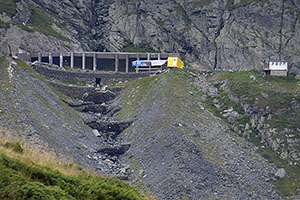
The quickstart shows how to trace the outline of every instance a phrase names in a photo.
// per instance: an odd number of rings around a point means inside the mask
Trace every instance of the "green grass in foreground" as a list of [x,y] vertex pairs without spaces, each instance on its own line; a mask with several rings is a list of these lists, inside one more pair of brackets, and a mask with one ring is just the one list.
[[[108,178],[90,175],[84,172],[78,175],[66,175],[49,167],[36,165],[31,162],[24,162],[6,155],[5,150],[1,149],[0,152],[0,199],[6,200],[17,199],[69,199],[86,199],[117,200],[142,200],[146,198],[139,193],[139,192],[128,184],[120,180],[113,178]],[[17,151],[18,153],[20,145],[18,144],[13,145],[11,141],[8,146],[1,144],[1,147],[13,149],[18,146]]]

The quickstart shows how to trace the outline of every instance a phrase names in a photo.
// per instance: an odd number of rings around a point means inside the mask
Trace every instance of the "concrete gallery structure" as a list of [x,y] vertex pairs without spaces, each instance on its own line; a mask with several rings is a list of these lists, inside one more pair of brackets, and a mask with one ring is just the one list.
[[132,62],[138,60],[165,60],[169,57],[179,57],[179,53],[142,53],[120,52],[64,52],[56,53],[50,52],[46,53],[19,53],[19,58],[25,61],[29,62],[33,62],[37,61],[57,65],[61,67],[79,68],[85,70],[101,71],[118,72],[124,72],[126,73],[131,72],[135,72],[135,68],[132,66]]

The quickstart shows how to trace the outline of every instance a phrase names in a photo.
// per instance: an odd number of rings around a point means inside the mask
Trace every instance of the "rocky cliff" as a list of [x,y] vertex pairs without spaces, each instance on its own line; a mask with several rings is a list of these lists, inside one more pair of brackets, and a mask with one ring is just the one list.
[[299,73],[299,67],[300,61],[298,56],[300,39],[300,14],[300,2],[295,0],[277,0],[273,1],[243,0],[157,0],[152,1],[146,0],[117,0],[113,1],[95,0],[52,1],[46,0],[8,0],[1,3],[10,9],[1,9],[0,30],[1,52],[7,54],[11,51],[15,52],[19,48],[28,51],[90,50],[97,51],[144,51],[177,52],[181,53],[184,60],[192,66],[207,68],[221,67],[242,70],[255,68],[260,69],[270,61],[287,61],[291,70]]

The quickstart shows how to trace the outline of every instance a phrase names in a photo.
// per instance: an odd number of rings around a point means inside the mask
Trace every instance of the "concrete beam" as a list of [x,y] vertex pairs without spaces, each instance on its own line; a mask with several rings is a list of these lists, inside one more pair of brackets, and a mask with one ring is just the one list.
[[97,53],[97,58],[98,58],[102,59],[100,58],[105,59],[115,59],[115,55],[117,54],[105,54]]

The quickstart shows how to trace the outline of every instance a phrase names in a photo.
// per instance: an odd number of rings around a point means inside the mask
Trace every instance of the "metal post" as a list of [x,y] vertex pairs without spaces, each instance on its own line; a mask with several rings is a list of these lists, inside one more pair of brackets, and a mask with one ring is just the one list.
[[60,66],[62,69],[63,65],[63,55],[61,51],[60,53]]
[[71,56],[70,61],[71,59],[70,65],[72,66],[70,66],[72,70],[74,67],[74,52],[71,52],[70,58]]
[[115,72],[118,72],[119,58],[118,54],[115,54]]
[[93,53],[93,71],[96,71],[97,67],[97,62],[96,53]]
[[53,58],[52,53],[49,53],[49,64],[53,64]]
[[126,73],[128,73],[129,63],[129,55],[127,53],[126,58]]
[[85,70],[85,53],[83,51],[82,56],[82,69]]
[[162,54],[158,53],[158,60],[161,60],[161,55]]
[[151,58],[151,56],[148,52],[147,56],[147,60],[150,60]]
[[140,60],[140,55],[137,55],[137,60]]

